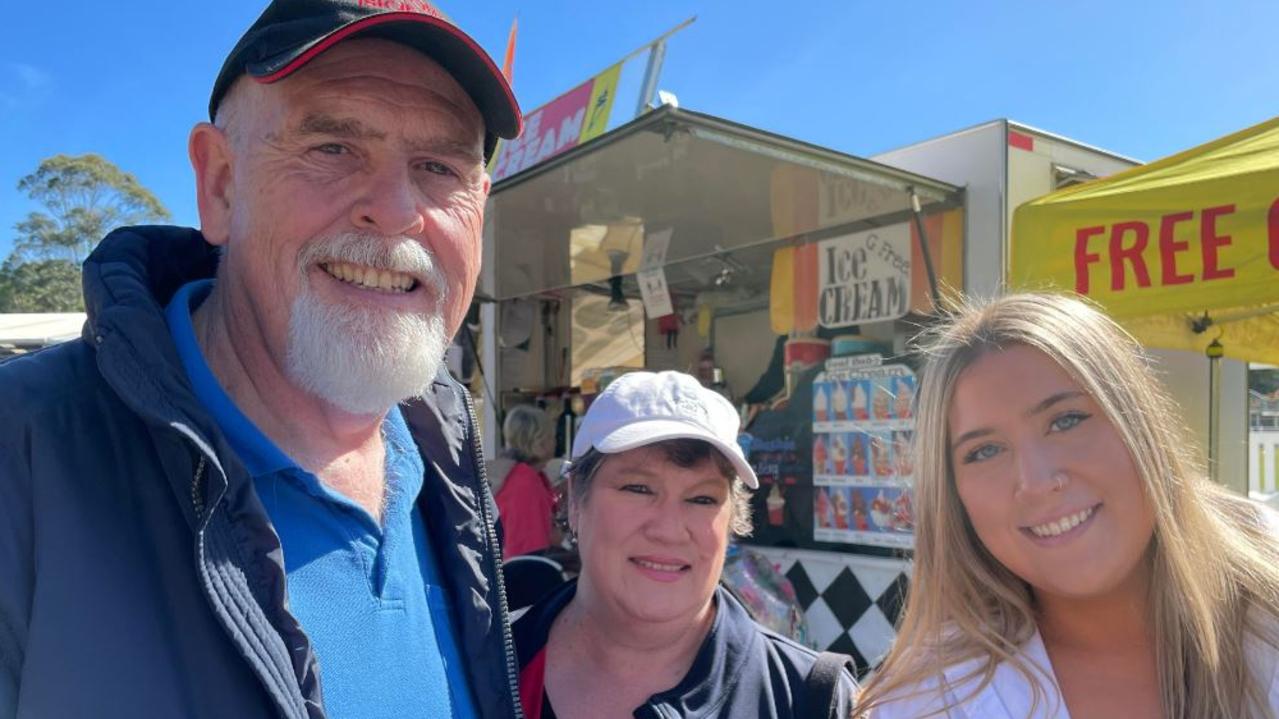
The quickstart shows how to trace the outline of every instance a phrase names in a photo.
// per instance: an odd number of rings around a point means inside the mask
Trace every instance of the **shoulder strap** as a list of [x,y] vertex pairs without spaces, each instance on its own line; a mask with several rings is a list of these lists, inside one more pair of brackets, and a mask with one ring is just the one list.
[[812,714],[813,718],[830,719],[847,719],[836,715],[841,703],[837,694],[840,689],[840,672],[847,668],[851,676],[857,676],[852,656],[833,652],[820,652],[806,677],[805,684],[810,710],[817,710],[821,714]]

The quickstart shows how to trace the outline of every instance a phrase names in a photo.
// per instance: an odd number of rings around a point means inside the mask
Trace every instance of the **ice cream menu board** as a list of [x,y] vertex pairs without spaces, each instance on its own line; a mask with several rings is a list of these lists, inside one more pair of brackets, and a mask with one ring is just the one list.
[[914,470],[911,450],[914,430],[913,405],[916,381],[913,371],[904,365],[884,364],[879,354],[827,359],[825,370],[816,376],[813,389],[813,540],[894,548],[910,548],[913,543],[914,516],[911,489]]

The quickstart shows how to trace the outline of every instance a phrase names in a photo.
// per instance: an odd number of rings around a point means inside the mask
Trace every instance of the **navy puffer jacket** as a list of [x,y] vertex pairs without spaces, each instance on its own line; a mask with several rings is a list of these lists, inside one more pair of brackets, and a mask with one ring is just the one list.
[[[715,592],[716,616],[686,675],[677,685],[650,698],[633,712],[634,719],[826,719],[830,695],[810,696],[808,678],[817,660],[817,653],[756,623],[741,602],[720,586]],[[530,717],[543,702],[546,647],[553,622],[576,595],[577,579],[563,584],[516,620],[514,630],[522,670],[521,685]],[[834,684],[835,716],[850,717],[857,683],[849,672],[840,669]]]
[[[0,363],[0,718],[171,717],[316,719],[323,716],[319,672],[308,639],[287,607],[281,546],[246,471],[192,391],[171,341],[162,309],[181,284],[214,275],[218,256],[197,231],[167,226],[118,229],[104,240],[83,267],[88,318],[82,339]],[[469,394],[442,372],[421,404],[405,410],[427,467],[420,503],[458,619],[459,641],[482,718],[519,717],[516,660],[506,617],[492,500],[483,472]]]

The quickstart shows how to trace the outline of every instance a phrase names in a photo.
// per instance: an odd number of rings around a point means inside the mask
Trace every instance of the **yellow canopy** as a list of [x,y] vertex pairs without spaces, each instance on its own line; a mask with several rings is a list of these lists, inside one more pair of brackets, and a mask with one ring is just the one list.
[[1227,356],[1249,361],[1279,363],[1279,117],[1170,157],[1110,177],[1058,191],[1017,207],[1014,216],[1009,273],[1010,285],[1016,289],[1069,289],[1094,298],[1149,347],[1202,351],[1218,336]]

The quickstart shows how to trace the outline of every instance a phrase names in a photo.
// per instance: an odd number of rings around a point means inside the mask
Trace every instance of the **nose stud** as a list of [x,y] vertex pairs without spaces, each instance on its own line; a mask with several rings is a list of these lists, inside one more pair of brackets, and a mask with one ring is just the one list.
[[1056,484],[1055,490],[1059,492],[1063,490],[1066,480],[1064,473],[1058,472],[1053,474],[1053,478]]

